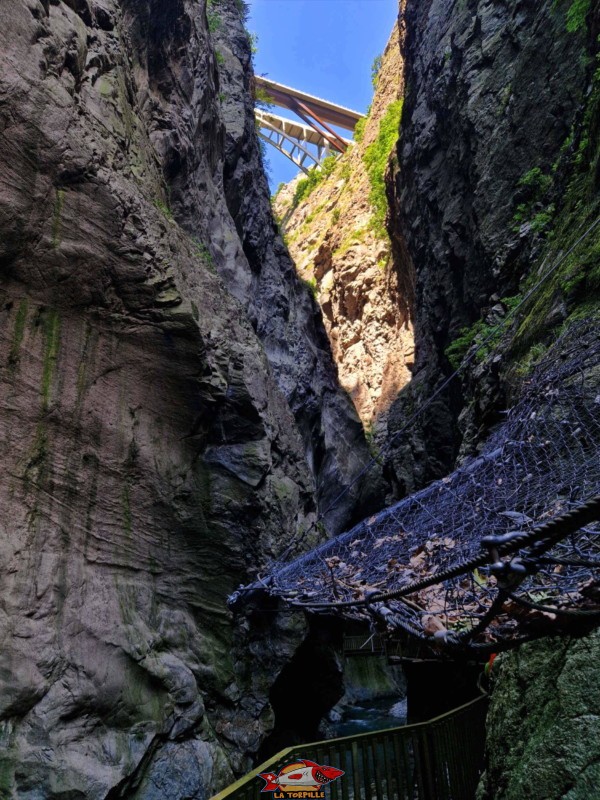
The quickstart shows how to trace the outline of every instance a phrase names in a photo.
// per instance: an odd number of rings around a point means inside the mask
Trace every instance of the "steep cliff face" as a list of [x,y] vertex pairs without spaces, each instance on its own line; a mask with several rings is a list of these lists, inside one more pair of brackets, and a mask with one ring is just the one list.
[[[315,514],[353,480],[368,454],[350,399],[341,392],[317,305],[297,275],[273,223],[252,114],[249,49],[239,0],[48,0],[17,0],[0,8],[0,446],[4,470],[0,488],[0,639],[0,795],[16,799],[206,797],[247,766],[274,722],[268,694],[286,664],[297,671],[312,658],[301,621],[276,609],[250,610],[235,629],[225,609],[226,596],[294,542],[313,543]],[[390,435],[449,369],[447,346],[490,305],[505,310],[495,297],[512,293],[599,213],[600,74],[595,69],[600,12],[577,18],[585,3],[406,2],[403,33],[408,82],[401,143],[389,186],[395,205],[390,221],[395,267],[388,264],[389,246],[371,227],[372,207],[363,199],[339,231],[333,218],[354,203],[344,174],[321,188],[324,198],[305,214],[331,216],[318,230],[318,251],[297,255],[306,278],[314,276],[343,378],[367,420],[380,412],[408,375],[408,305],[416,304],[417,377],[391,410]],[[481,435],[511,378],[493,367],[471,372],[462,388],[442,395],[421,425],[396,446],[388,467],[401,492],[449,469],[461,442],[458,413],[473,398],[461,423]],[[598,299],[598,235],[522,317],[500,356],[518,360],[554,326]],[[523,708],[531,701],[531,662],[547,687],[581,661],[581,644],[567,642],[559,664],[532,649],[506,660],[498,678],[499,699],[528,681]],[[531,778],[503,778],[504,741],[515,721],[496,707],[491,723],[489,797],[513,797]],[[349,494],[327,521],[332,530],[344,527],[378,497],[378,480]],[[398,62],[387,51],[379,92],[399,91]],[[528,728],[532,768],[549,722],[541,714]],[[364,137],[364,150],[375,142],[386,103],[376,100]],[[358,146],[341,166],[354,169],[364,199],[370,192]],[[589,702],[577,695],[577,731],[592,730]],[[593,775],[594,752],[579,761]]]
[[[21,0],[0,7],[0,291],[3,334],[0,343],[1,514],[0,793],[4,797],[205,797],[245,765],[271,723],[267,688],[303,637],[301,624],[275,615],[267,633],[234,631],[224,605],[227,594],[307,528],[315,516],[315,479],[321,502],[353,475],[367,453],[356,415],[338,387],[315,304],[295,277],[267,214],[268,200],[255,143],[247,87],[248,48],[236,0],[206,6],[195,1]],[[217,51],[209,30],[217,5],[222,11],[222,51]],[[268,322],[262,270],[267,270],[275,288]],[[348,504],[336,520],[341,525],[353,510]]]
[[[225,129],[224,167],[224,186],[227,205],[243,248],[244,258],[233,260],[227,257],[227,244],[222,258],[215,252],[217,269],[235,297],[241,301],[262,343],[274,374],[293,412],[304,442],[308,461],[315,476],[319,508],[327,508],[351,482],[369,458],[362,427],[353,404],[338,382],[339,365],[334,362],[319,307],[308,288],[299,280],[292,261],[275,224],[255,126],[251,79],[251,55],[248,40],[241,26],[236,0],[221,1],[213,4],[213,35],[219,55],[218,62],[220,98]],[[333,533],[343,530],[367,511],[382,504],[383,486],[378,469],[346,494],[326,516],[325,525]],[[195,217],[184,217],[185,229],[196,230]]]
[[411,289],[400,282],[391,257],[391,247],[383,223],[385,211],[375,206],[366,156],[382,145],[381,124],[394,127],[393,136],[380,166],[381,196],[377,199],[384,207],[383,171],[397,132],[403,85],[402,63],[400,54],[399,31],[396,26],[383,54],[372,105],[358,142],[339,158],[330,174],[307,196],[298,202],[298,189],[304,179],[303,175],[277,193],[274,208],[285,232],[287,242],[300,276],[312,286],[321,309],[342,385],[349,393],[365,425],[383,429],[385,413],[403,386],[409,381],[413,358],[413,341],[410,317]]
[[[598,67],[600,8],[596,3],[555,2],[506,4],[486,2],[407,2],[403,3],[406,93],[397,168],[389,185],[394,211],[389,220],[401,271],[415,279],[415,377],[389,413],[389,437],[402,428],[408,415],[437,389],[468,352],[474,359],[462,378],[440,393],[417,423],[395,440],[388,468],[400,494],[446,472],[456,459],[479,445],[509,403],[514,386],[526,380],[532,365],[558,333],[580,317],[598,318],[600,306],[600,136],[600,71]],[[597,784],[597,674],[593,668],[598,636],[593,634],[585,638],[538,642],[502,656],[488,721],[487,768],[478,797],[489,800],[582,798],[595,795]],[[474,349],[513,308],[516,318],[476,356]]]
[[[586,23],[574,25],[569,2],[520,3],[409,1],[403,4],[406,93],[398,158],[400,165],[390,189],[395,198],[391,222],[393,238],[405,244],[410,257],[399,258],[399,270],[415,280],[416,348],[415,380],[390,413],[390,436],[401,427],[409,411],[435,388],[452,369],[445,351],[462,330],[495,306],[496,316],[505,312],[498,299],[518,293],[521,280],[531,273],[531,262],[539,255],[544,235],[550,230],[552,216],[562,204],[560,189],[546,197],[554,167],[579,115],[592,70]],[[456,422],[463,403],[460,388],[453,387],[440,395],[418,427],[397,442],[389,467],[401,493],[445,473],[456,457],[462,437]],[[491,394],[500,394],[497,384]]]

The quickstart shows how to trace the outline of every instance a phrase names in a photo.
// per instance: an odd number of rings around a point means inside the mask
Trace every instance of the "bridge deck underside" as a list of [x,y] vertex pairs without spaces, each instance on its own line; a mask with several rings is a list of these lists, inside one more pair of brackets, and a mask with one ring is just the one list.
[[312,111],[325,123],[339,127],[343,129],[353,131],[357,123],[364,115],[359,112],[343,107],[309,94],[275,82],[262,77],[255,77],[255,84],[268,94],[275,105],[295,111],[299,102],[305,105]]
[[[355,111],[261,77],[255,77],[256,87],[266,93],[271,102],[275,105],[293,112],[307,124],[300,124],[261,110],[257,111],[257,118],[261,126],[261,138],[276,148],[306,172],[311,161],[317,164],[331,151],[344,153],[350,141],[343,137],[331,126],[353,131],[357,123],[363,115]],[[317,147],[316,156],[307,148],[308,143]]]
[[312,127],[263,111],[257,111],[256,116],[257,120],[262,124],[266,124],[284,133],[289,137],[304,143],[312,144],[321,147],[325,146],[327,143],[323,136]]

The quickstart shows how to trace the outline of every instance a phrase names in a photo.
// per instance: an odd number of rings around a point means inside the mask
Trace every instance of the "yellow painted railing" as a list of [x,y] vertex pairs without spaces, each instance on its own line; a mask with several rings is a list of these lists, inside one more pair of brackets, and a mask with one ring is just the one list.
[[344,771],[344,775],[326,786],[325,793],[330,800],[473,800],[483,765],[483,753],[487,696],[483,696],[432,720],[406,726],[295,746],[282,751],[215,796],[211,800],[264,800],[273,796],[261,791],[265,783],[258,773],[271,772],[277,775],[282,766],[300,759],[309,759],[321,765],[332,766]]

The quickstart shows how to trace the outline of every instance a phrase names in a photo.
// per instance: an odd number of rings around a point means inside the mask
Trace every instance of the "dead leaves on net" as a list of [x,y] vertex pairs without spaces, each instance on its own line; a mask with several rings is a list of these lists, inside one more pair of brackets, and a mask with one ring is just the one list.
[[[337,555],[325,559],[326,569],[319,575],[325,589],[337,599],[364,600],[377,593],[384,593],[394,586],[402,586],[434,576],[444,568],[452,557],[451,553],[457,546],[457,541],[451,536],[430,539],[410,550],[406,557],[389,554],[398,550],[398,533],[377,537],[366,549],[364,540],[356,539],[351,542],[345,560]],[[470,630],[487,611],[498,587],[496,578],[476,569],[459,578],[430,586],[388,604],[398,613],[409,616],[410,622],[431,637],[445,631],[464,632]],[[550,631],[557,621],[557,616],[553,611],[525,607],[513,601],[506,601],[499,616],[480,636],[485,641],[493,641],[499,636],[510,635],[516,626],[538,631]],[[545,597],[536,597],[531,591],[527,593],[532,601],[550,600],[550,606],[559,601],[555,595],[547,599],[544,584],[548,581],[554,582],[565,570],[561,565],[557,565],[545,574],[538,575],[539,588]],[[600,590],[598,584],[578,585],[580,605],[598,605]],[[504,516],[521,527],[532,523],[532,519],[518,512],[502,512]],[[561,502],[557,501],[548,514],[550,518],[561,512]]]
[[[444,560],[444,556],[457,546],[456,540],[449,536],[438,539],[431,539],[412,549],[408,559],[404,560],[396,556],[390,557],[375,569],[369,569],[369,581],[362,575],[367,556],[357,548],[365,543],[357,539],[350,544],[350,559],[344,560],[339,556],[332,556],[324,560],[328,571],[321,573],[321,578],[337,598],[342,596],[346,599],[363,600],[375,592],[385,592],[393,584],[406,584],[433,576],[440,570],[440,562]],[[462,629],[470,625],[472,618],[484,609],[481,595],[495,586],[496,580],[477,571],[456,582],[454,588],[449,589],[441,583],[424,588],[407,596],[404,602],[404,610],[409,607],[414,617],[414,621],[428,636],[449,629]],[[378,550],[384,555],[388,545],[397,545],[397,535],[381,536],[372,543],[369,561]],[[373,570],[381,575],[381,580],[373,581]]]

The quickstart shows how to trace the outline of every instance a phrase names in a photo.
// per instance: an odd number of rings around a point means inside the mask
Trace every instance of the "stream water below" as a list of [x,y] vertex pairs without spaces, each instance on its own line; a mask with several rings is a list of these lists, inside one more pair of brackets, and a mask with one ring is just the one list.
[[335,720],[330,720],[328,724],[328,733],[330,738],[340,737],[400,726],[406,724],[407,714],[407,699],[396,696],[374,699],[346,706],[340,709],[340,713],[335,715]]

